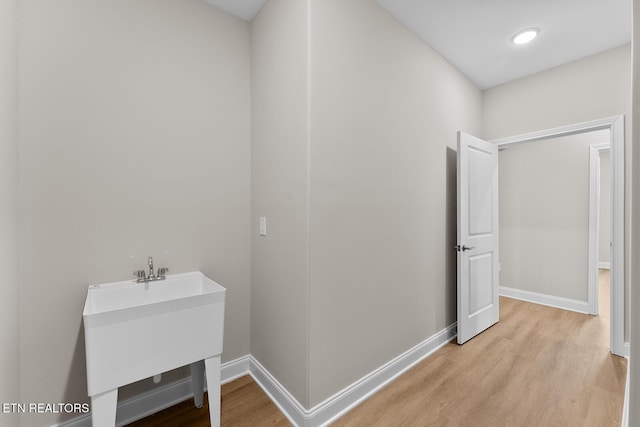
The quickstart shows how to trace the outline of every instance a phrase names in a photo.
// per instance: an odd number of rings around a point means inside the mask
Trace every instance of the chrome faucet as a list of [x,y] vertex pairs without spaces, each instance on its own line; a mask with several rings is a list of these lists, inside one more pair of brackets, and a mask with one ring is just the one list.
[[140,283],[147,283],[153,281],[163,280],[166,279],[166,273],[170,270],[165,267],[158,269],[158,274],[154,274],[153,260],[151,256],[148,259],[148,264],[149,270],[148,277],[145,270],[138,270],[133,272],[134,277],[136,277],[135,282]]
[[151,279],[155,278],[153,266],[153,259],[150,255],[148,259],[149,273],[148,278]]

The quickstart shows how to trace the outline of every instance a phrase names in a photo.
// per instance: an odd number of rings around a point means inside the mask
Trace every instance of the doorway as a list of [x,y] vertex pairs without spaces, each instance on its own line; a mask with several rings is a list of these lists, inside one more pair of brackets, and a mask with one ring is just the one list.
[[[589,151],[589,281],[588,285],[589,291],[589,314],[598,315],[600,310],[599,303],[599,295],[602,282],[610,283],[610,275],[611,265],[610,260],[611,250],[611,220],[610,216],[611,210],[610,144],[608,141],[604,143],[591,145]],[[609,277],[605,281],[603,269]],[[609,308],[606,313],[611,313]]]
[[[628,356],[628,345],[624,341],[624,298],[625,294],[624,279],[624,120],[623,116],[609,118],[582,123],[491,141],[501,149],[516,144],[538,141],[551,138],[573,135],[601,130],[609,130],[609,141],[611,160],[611,250],[610,269],[611,297],[611,319],[610,332],[611,352],[620,356]],[[595,280],[590,288],[592,293],[590,301],[594,302],[597,297],[597,276],[594,271]],[[598,255],[589,255],[594,259]]]

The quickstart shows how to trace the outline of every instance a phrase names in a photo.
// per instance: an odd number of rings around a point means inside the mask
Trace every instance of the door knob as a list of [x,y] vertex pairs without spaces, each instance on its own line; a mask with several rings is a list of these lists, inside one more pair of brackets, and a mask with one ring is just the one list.
[[457,245],[453,247],[458,251],[464,251],[462,252],[469,250],[475,249],[475,246]]

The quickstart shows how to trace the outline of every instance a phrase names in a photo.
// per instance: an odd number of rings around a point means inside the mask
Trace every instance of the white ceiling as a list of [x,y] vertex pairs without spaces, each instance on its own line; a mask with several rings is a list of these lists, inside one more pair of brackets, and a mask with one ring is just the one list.
[[[482,89],[490,87],[628,43],[631,39],[632,1],[628,0],[398,0],[377,0],[379,4],[412,30]],[[541,34],[531,44],[518,46],[511,43],[511,37],[519,31],[531,27],[541,28]]]
[[[631,26],[632,0],[376,0],[379,4],[431,46],[482,89],[491,87],[628,43],[631,39]],[[245,20],[251,20],[263,5],[266,0],[205,0]],[[517,46],[511,43],[511,38],[516,32],[529,27],[541,28],[541,34],[530,45]]]
[[227,12],[247,21],[251,21],[267,0],[204,0],[207,2],[214,5]]

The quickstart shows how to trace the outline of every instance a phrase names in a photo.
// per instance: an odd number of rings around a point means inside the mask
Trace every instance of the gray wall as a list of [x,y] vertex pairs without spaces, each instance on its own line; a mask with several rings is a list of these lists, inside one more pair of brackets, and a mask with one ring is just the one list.
[[[21,392],[19,401],[86,401],[84,346],[80,314],[88,283],[123,279],[151,255],[177,272],[199,269],[228,288],[224,361],[252,353],[307,409],[452,323],[455,314],[455,172],[455,131],[460,129],[493,138],[629,112],[629,47],[624,47],[480,93],[468,80],[371,0],[270,0],[250,26],[198,0],[150,0],[97,2],[24,0],[20,10],[20,95],[16,93],[15,3],[0,0],[1,23],[0,60],[9,64],[0,70],[0,124],[4,181],[0,182],[1,228],[9,236],[0,249],[8,254],[7,276],[15,275],[16,174],[16,137],[20,130],[21,332],[18,345],[22,355],[20,371],[15,349],[17,290],[8,283],[0,307],[9,322],[0,329],[3,346],[0,391]],[[25,417],[24,426],[43,426],[59,421],[55,415]],[[121,390],[123,398],[153,387],[146,381]],[[258,216],[268,217],[268,237],[257,237]],[[15,126],[17,100],[22,108],[19,129]],[[185,373],[165,375],[165,382]]]
[[[18,75],[17,0],[0,0],[0,271],[2,275],[0,282],[0,402],[18,402],[20,397],[19,358],[19,337],[18,310],[19,306],[18,269],[18,144],[18,103],[17,80]],[[17,424],[17,419],[10,415],[0,414],[0,425]]]
[[481,130],[481,93],[475,86],[435,52],[388,14],[374,0],[318,0],[311,2],[311,68],[310,237],[310,401],[313,406],[454,322],[456,318],[454,253],[455,235],[455,160],[456,132],[459,128],[478,135]]
[[589,192],[589,169],[590,145],[609,142],[609,131],[605,130],[509,146],[499,153],[500,217],[500,285],[507,287],[586,302],[588,298]]
[[[307,2],[296,0],[268,1],[251,24],[252,62],[251,82],[252,86],[252,253],[251,352],[303,405],[307,405],[308,319],[307,249],[308,151],[307,93],[308,87],[307,50]],[[267,236],[258,236],[258,219],[262,216],[267,218]]]
[[[308,409],[455,321],[455,253],[451,249],[455,240],[455,162],[455,131],[460,128],[479,134],[481,93],[473,84],[371,0],[295,2],[271,0],[252,22],[252,171],[253,229],[251,353]],[[268,217],[267,237],[258,237],[257,226],[260,215]]]
[[[21,338],[21,402],[82,402],[87,400],[82,319],[81,314],[88,284],[128,279],[134,269],[145,267],[146,256],[154,254],[157,266],[168,266],[172,273],[200,270],[227,288],[226,322],[223,361],[249,354],[250,272],[250,25],[198,0],[156,0],[87,2],[80,0],[50,1],[27,0],[20,2],[20,126]],[[24,416],[24,426],[44,426],[60,420],[56,414]],[[122,398],[153,386],[149,380],[121,392]],[[176,375],[166,375],[164,383]]]
[[599,214],[599,237],[598,261],[601,263],[610,263],[611,247],[611,159],[610,150],[600,152],[599,160],[600,164],[600,191]]
[[[531,76],[483,91],[483,115],[484,135],[485,139],[494,139],[607,117],[624,114],[626,119],[625,129],[626,173],[625,183],[630,183],[631,149],[630,129],[631,105],[631,46],[626,45]],[[629,271],[631,264],[629,260],[630,240],[625,241],[627,255],[625,277],[625,300],[627,305],[625,311],[625,340],[629,340]],[[627,185],[625,197],[627,201],[625,208],[625,235],[629,236],[630,224],[630,196],[631,186]]]

